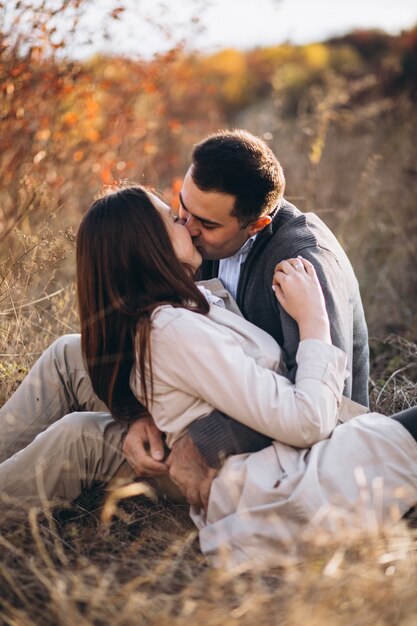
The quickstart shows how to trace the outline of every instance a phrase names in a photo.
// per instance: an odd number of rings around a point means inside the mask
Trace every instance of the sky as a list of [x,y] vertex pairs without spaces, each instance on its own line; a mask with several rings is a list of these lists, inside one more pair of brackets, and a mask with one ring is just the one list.
[[[356,28],[380,28],[392,34],[396,34],[417,24],[417,0],[180,0],[161,2],[154,0],[127,0],[126,4],[129,8],[123,15],[121,21],[111,21],[109,40],[85,48],[85,53],[98,50],[127,54],[138,54],[146,56],[169,49],[178,40],[185,39],[188,47],[210,52],[227,47],[234,47],[244,49],[268,45],[277,45],[286,41],[297,44],[301,44],[319,41],[348,32]],[[100,32],[102,23],[109,24],[106,7],[114,6],[114,0],[102,0],[92,3],[90,10],[86,12],[84,19],[95,26],[96,34]],[[200,17],[200,23],[191,22],[193,17]]]
[[392,33],[396,33],[417,23],[417,0],[282,0],[275,2],[268,0],[226,0],[213,3],[212,9],[208,10],[205,19],[207,32],[200,37],[200,44],[222,45],[226,43],[236,47],[252,47],[258,45],[281,43],[286,40],[299,44],[322,40],[331,36],[343,34],[355,28],[369,28],[378,27]]

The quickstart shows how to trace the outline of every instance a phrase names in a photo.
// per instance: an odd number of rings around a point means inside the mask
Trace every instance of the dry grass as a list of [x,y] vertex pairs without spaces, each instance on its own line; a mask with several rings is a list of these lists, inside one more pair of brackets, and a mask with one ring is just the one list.
[[[367,529],[362,536],[344,536],[330,542],[327,536],[320,535],[299,548],[305,558],[301,565],[286,564],[262,574],[215,572],[199,551],[196,532],[188,517],[187,507],[166,502],[155,503],[142,496],[130,499],[119,506],[117,517],[109,527],[100,523],[104,493],[98,488],[84,495],[70,508],[51,511],[31,510],[29,514],[15,509],[4,499],[0,505],[0,624],[19,626],[31,624],[73,626],[153,624],[180,625],[202,622],[209,625],[232,624],[282,624],[287,626],[358,625],[410,626],[414,623],[417,607],[414,585],[417,568],[415,531],[402,524],[381,530]],[[0,370],[2,400],[8,397],[28,368],[45,346],[58,335],[76,327],[74,288],[71,284],[56,295],[32,304],[26,299],[20,277],[2,300],[0,351],[6,355]],[[416,370],[416,344],[393,335],[384,341],[372,340],[372,407],[388,414],[417,403]],[[46,269],[34,275],[41,285],[50,272]]]
[[[4,500],[0,505],[0,623],[10,626],[39,625],[87,626],[217,624],[308,626],[331,624],[335,626],[413,626],[417,612],[415,584],[417,569],[415,531],[403,524],[329,542],[329,537],[318,536],[303,547],[303,565],[285,565],[262,574],[216,572],[199,552],[195,531],[189,519],[186,507],[165,502],[153,503],[140,495],[120,505],[118,518],[108,528],[99,523],[103,494],[99,489],[83,495],[73,507],[64,510],[20,512]],[[302,208],[316,210],[341,237],[359,276],[372,335],[371,408],[389,414],[417,403],[416,367],[415,264],[415,210],[416,178],[412,155],[416,140],[416,116],[409,102],[401,101],[392,109],[344,110],[342,117],[333,118],[334,106],[283,125],[274,106],[251,111],[235,122],[259,134],[273,132],[273,147],[286,168],[291,199]],[[36,358],[57,336],[77,330],[71,232],[60,232],[59,220],[50,219],[34,233],[22,217],[18,232],[11,231],[2,241],[0,300],[0,403],[9,397]],[[22,195],[39,215],[47,214],[48,199],[31,195],[23,189]],[[307,157],[315,145],[314,162]]]
[[4,624],[81,625],[186,624],[202,622],[206,624],[282,624],[293,626],[303,623],[312,626],[328,623],[339,625],[411,625],[417,610],[414,583],[416,572],[416,544],[414,532],[400,525],[392,529],[331,543],[322,535],[304,547],[303,565],[284,565],[261,574],[213,571],[198,550],[195,533],[188,519],[186,507],[166,503],[154,504],[139,499],[123,505],[120,518],[107,530],[98,526],[97,518],[100,507],[100,492],[95,492],[72,508],[51,516],[34,509],[27,518],[5,510],[1,524],[0,545],[3,553],[0,574],[1,585],[0,612]]
[[372,367],[370,383],[370,401],[372,409],[387,415],[406,409],[417,404],[417,344],[393,334],[383,341],[372,339],[371,344],[371,359]]

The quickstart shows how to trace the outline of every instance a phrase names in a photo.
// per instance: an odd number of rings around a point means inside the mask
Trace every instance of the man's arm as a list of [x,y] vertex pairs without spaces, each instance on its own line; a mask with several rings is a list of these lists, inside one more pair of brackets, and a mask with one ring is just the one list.
[[271,444],[272,439],[240,423],[215,409],[212,413],[192,423],[185,436],[175,443],[166,462],[170,477],[177,485],[189,503],[197,507],[207,508],[208,500],[212,481],[224,461],[228,456],[242,453],[255,452],[264,448]]
[[241,423],[226,415],[220,411],[215,410],[202,419],[194,421],[189,427],[188,432],[190,437],[207,464],[209,466],[213,468],[219,468],[224,460],[229,456],[244,453],[256,452],[266,447],[271,444],[272,439]]

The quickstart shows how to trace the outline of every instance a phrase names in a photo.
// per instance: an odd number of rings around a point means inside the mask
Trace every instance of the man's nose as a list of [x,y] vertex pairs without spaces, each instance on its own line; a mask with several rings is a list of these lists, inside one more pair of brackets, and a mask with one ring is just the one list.
[[200,228],[199,221],[188,212],[184,207],[180,206],[179,211],[179,215],[180,219],[185,221],[185,225],[189,232],[192,238],[197,238],[200,234]]

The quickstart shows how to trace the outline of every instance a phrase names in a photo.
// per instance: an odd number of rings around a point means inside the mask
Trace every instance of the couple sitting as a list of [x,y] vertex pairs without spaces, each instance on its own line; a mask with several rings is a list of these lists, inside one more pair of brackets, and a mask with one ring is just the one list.
[[[284,179],[281,167],[269,148],[260,140],[243,131],[217,133],[197,146],[181,192],[181,206],[178,219],[157,196],[139,186],[122,188],[96,201],[82,220],[77,239],[77,272],[81,335],[64,336],[45,351],[16,392],[1,409],[0,492],[37,503],[42,497],[72,499],[96,481],[106,482],[117,475],[158,477],[168,472],[192,505],[191,515],[200,532],[201,549],[217,559],[223,547],[228,548],[231,563],[273,561],[311,522],[331,530],[336,522],[330,508],[342,509],[345,520],[358,513],[358,467],[369,485],[382,478],[385,486],[378,502],[381,519],[390,518],[394,504],[399,518],[417,501],[417,416],[415,408],[392,417],[366,413],[367,397],[368,358],[367,333],[357,282],[347,257],[332,234],[316,216],[303,214],[283,199]],[[203,283],[196,285],[192,279],[203,259]]]

